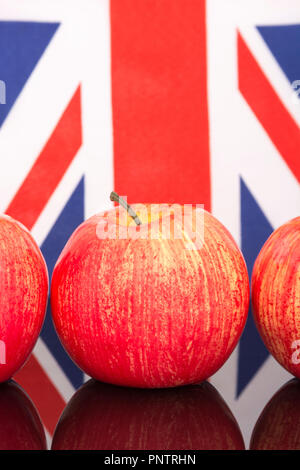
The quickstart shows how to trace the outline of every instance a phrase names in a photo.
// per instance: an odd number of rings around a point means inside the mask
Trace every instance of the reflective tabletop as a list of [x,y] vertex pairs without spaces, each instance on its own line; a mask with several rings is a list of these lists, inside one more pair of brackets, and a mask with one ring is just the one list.
[[274,392],[270,400],[261,406],[261,412],[251,431],[251,439],[245,437],[235,416],[215,386],[208,382],[171,389],[141,389],[125,388],[103,383],[90,379],[72,396],[62,413],[52,437],[44,428],[35,405],[24,390],[14,380],[0,385],[0,449],[39,450],[45,449],[64,450],[187,450],[231,450],[256,449],[289,450],[300,449],[300,381],[292,378]]

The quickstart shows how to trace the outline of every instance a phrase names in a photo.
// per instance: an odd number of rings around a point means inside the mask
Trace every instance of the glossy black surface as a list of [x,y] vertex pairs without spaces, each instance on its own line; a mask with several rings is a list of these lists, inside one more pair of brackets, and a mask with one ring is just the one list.
[[49,441],[46,445],[45,433],[36,408],[24,390],[13,381],[0,385],[0,449],[39,450],[50,448],[57,450],[133,450],[241,450],[245,449],[258,450],[300,450],[300,380],[292,379],[277,390],[269,401],[261,406],[262,411],[252,430],[250,443],[245,442],[237,420],[215,387],[207,382],[201,384],[173,389],[152,390],[130,389],[100,383],[91,379],[76,392],[68,403],[57,424],[53,439],[46,433]]

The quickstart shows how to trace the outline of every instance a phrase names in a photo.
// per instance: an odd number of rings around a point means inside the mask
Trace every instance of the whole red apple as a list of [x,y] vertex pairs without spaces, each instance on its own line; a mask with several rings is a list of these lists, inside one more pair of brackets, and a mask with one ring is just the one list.
[[54,324],[64,347],[76,363],[89,375],[104,382],[133,387],[168,387],[196,383],[209,377],[221,367],[236,345],[245,324],[249,298],[249,282],[245,263],[241,253],[232,237],[223,225],[209,213],[196,207],[190,207],[166,205],[163,210],[157,205],[136,205],[129,208],[130,218],[124,209],[118,208],[92,217],[79,226],[65,246],[54,268],[51,290],[51,299]]
[[213,449],[229,450],[244,449],[244,442],[238,425],[230,410],[215,388],[210,384],[205,382],[200,385],[193,385],[170,389],[146,390],[118,387],[97,382],[91,379],[72,397],[61,417],[55,431],[51,449],[60,450],[180,450]]
[[37,411],[31,400],[20,386],[16,382],[10,381],[0,385],[0,450],[42,450],[46,449],[46,439],[44,429]]
[[279,363],[294,375],[300,378],[300,216],[276,229],[268,239],[261,250],[254,265],[252,279],[252,299],[255,322],[266,347]]
[[33,348],[40,332],[45,314],[48,292],[48,276],[45,261],[38,247],[30,233],[23,225],[6,215],[0,215],[0,382],[5,381],[13,376],[26,360]]
[[254,428],[251,439],[250,445],[250,449],[263,450],[300,450],[300,382],[296,379],[292,379],[283,386],[271,399],[262,412]]

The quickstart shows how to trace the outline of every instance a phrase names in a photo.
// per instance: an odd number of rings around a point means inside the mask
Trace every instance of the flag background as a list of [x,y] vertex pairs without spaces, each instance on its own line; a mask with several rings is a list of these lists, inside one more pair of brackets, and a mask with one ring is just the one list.
[[[243,251],[250,275],[254,261],[263,243],[275,228],[299,214],[300,144],[300,109],[299,90],[291,87],[300,77],[300,8],[297,0],[119,0],[0,0],[0,79],[6,83],[6,104],[0,104],[0,210],[23,222],[32,232],[46,259],[50,276],[56,260],[71,233],[86,217],[110,207],[109,194],[112,189],[128,197],[129,202],[158,202],[201,203],[226,225]],[[212,379],[237,418],[247,443],[254,424],[265,403],[289,376],[267,352],[256,331],[250,310],[247,324],[239,345],[225,365]],[[86,378],[64,352],[54,331],[49,307],[41,336],[30,359],[15,378],[27,391],[37,406],[50,436],[66,402]]]

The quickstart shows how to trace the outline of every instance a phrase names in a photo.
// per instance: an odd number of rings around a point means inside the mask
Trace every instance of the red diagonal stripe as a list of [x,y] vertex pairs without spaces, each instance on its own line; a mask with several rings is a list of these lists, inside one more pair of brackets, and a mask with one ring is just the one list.
[[14,378],[26,391],[35,404],[44,423],[49,433],[53,435],[57,422],[61,413],[65,406],[65,401],[55,387],[33,354],[32,354],[22,369],[18,372]]
[[81,126],[81,110],[80,101],[81,95],[79,86],[46,144],[8,207],[6,213],[20,221],[29,229],[31,229],[75,156],[81,146],[82,141]]
[[[80,148],[82,142],[81,123],[81,99],[80,86],[76,91],[49,139],[6,211],[10,215],[31,229]],[[32,398],[36,405],[47,429],[52,435],[56,423],[65,405],[65,401],[35,357],[31,355],[24,367],[14,377],[25,389]]]
[[297,123],[292,117],[274,90],[241,36],[238,32],[237,47],[238,45],[238,62],[239,90],[258,119],[290,169],[300,182],[300,166],[299,162],[300,146],[300,129]]
[[128,202],[204,203],[206,209],[210,210],[210,172],[208,122],[205,0],[190,1],[182,0],[145,1],[137,0],[111,0],[111,59],[114,149],[115,189],[121,194],[128,196]]

